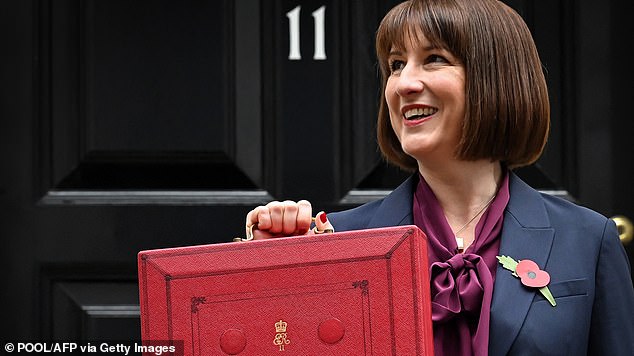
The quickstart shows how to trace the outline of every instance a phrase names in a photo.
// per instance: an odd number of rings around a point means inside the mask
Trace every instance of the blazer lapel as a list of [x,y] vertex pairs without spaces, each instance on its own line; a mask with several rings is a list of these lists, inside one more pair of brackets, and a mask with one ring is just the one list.
[[[535,262],[541,268],[545,268],[550,252],[554,234],[540,193],[531,188],[512,172],[510,179],[510,199],[505,212],[499,255],[506,255],[516,260],[529,259]],[[519,279],[512,276],[511,272],[498,265],[494,286],[491,308],[489,351],[489,355],[504,355],[508,353],[511,346],[518,334],[528,312],[536,291],[523,287]]]
[[[545,268],[550,252],[554,234],[540,193],[531,188],[512,172],[510,172],[510,199],[505,212],[499,255],[508,255],[516,260],[529,259],[537,263],[541,268]],[[511,272],[497,266],[491,310],[489,349],[489,355],[503,355],[507,354],[521,327],[528,312],[536,291],[524,288],[518,278],[512,276]],[[384,199],[369,222],[367,228],[414,224],[412,213],[413,194],[419,178],[415,173]]]
[[377,228],[389,226],[406,225],[414,225],[412,213],[413,196],[416,185],[418,182],[418,175],[414,174],[407,179],[385,198],[369,222],[367,228]]

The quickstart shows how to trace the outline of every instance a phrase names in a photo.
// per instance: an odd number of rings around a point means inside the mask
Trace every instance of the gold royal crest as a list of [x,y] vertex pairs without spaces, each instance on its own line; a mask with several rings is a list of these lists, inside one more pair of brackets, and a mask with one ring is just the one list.
[[280,319],[279,321],[275,323],[275,327],[276,333],[273,343],[274,345],[279,346],[279,351],[285,351],[284,346],[290,343],[290,341],[287,337],[287,323]]

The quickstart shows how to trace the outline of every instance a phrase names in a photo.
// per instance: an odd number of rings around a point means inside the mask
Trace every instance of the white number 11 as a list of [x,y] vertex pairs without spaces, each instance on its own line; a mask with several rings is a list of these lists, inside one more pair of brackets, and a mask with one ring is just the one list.
[[[288,60],[301,60],[300,45],[300,12],[301,6],[297,6],[293,9],[285,14],[289,20],[289,51]],[[312,16],[314,19],[314,49],[313,60],[326,60],[325,43],[325,10],[326,6],[325,5],[312,12]]]

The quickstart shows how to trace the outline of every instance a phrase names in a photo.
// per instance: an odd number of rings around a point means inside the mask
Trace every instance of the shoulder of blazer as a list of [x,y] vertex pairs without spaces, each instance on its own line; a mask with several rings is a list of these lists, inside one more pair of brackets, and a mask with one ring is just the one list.
[[573,223],[577,225],[592,226],[598,226],[603,227],[608,219],[607,217],[589,208],[559,197],[553,196],[545,193],[541,193],[544,204],[545,207],[553,225],[564,223],[568,224]]
[[413,224],[412,213],[412,209],[413,193],[419,178],[415,173],[407,179],[384,198],[373,201],[351,209],[332,213],[328,213],[328,217],[336,231],[344,231],[383,227],[402,225]]
[[607,217],[595,211],[568,200],[535,190],[529,186],[513,173],[511,173],[511,197],[506,211],[523,227],[546,228],[552,228],[558,232],[558,236],[567,235],[576,235],[581,232],[585,237],[595,236],[597,244],[603,235],[605,227],[609,222]]
[[599,213],[588,208],[577,204],[568,200],[538,191],[531,187],[511,171],[510,176],[510,199],[506,210],[524,227],[550,227],[551,224],[555,224],[563,221],[568,222],[575,219],[583,219],[590,223],[603,226],[608,218]]

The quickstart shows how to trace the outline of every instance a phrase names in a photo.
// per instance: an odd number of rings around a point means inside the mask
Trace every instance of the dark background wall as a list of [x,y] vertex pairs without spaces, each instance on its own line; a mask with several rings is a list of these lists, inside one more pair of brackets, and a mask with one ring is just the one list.
[[[243,231],[243,217],[252,206],[274,199],[310,199],[316,209],[330,211],[343,209],[384,195],[406,175],[380,161],[374,137],[378,81],[372,36],[381,17],[397,1],[381,0],[310,1],[306,0],[141,1],[107,0],[5,0],[0,3],[0,229],[0,267],[4,274],[0,302],[3,318],[0,334],[5,339],[131,339],[139,336],[136,253],[148,249],[229,241]],[[532,29],[544,63],[551,92],[553,125],[551,138],[543,158],[535,165],[518,171],[533,187],[573,199],[608,216],[634,217],[634,191],[630,177],[634,152],[630,139],[634,126],[629,107],[634,100],[633,76],[626,50],[633,44],[632,3],[620,1],[559,0],[547,1],[506,1],[520,12]],[[300,59],[289,59],[289,21],[298,23]],[[632,244],[625,246],[632,260]]]

